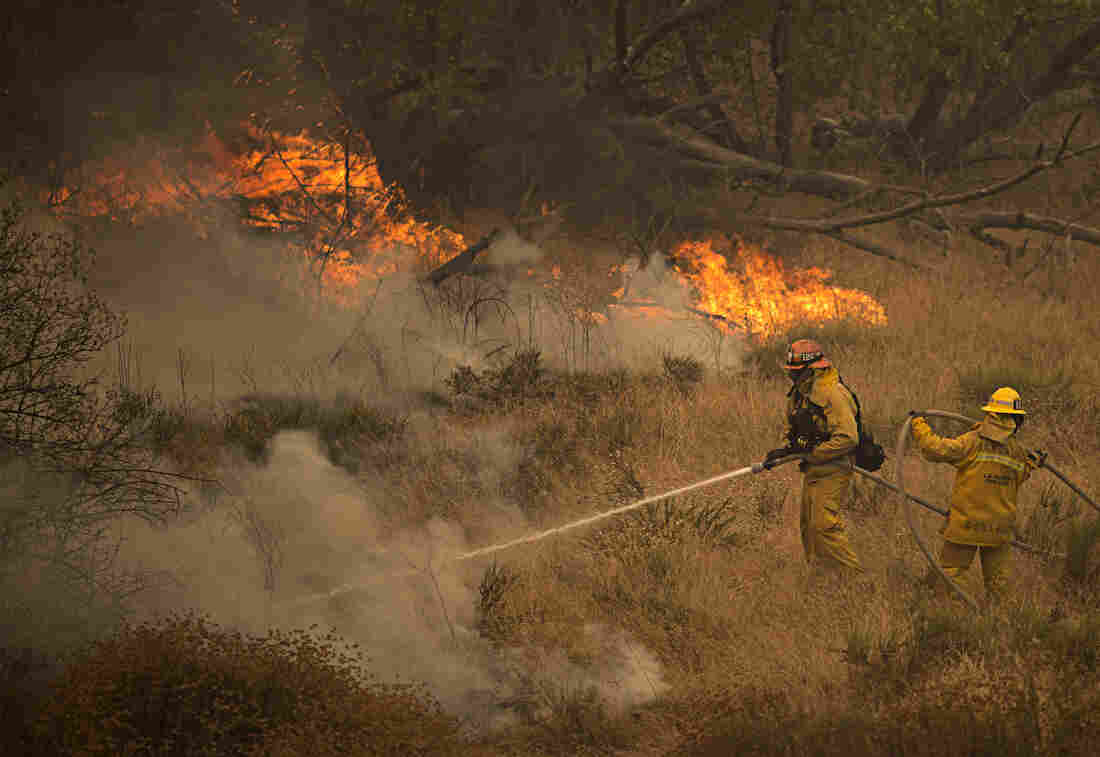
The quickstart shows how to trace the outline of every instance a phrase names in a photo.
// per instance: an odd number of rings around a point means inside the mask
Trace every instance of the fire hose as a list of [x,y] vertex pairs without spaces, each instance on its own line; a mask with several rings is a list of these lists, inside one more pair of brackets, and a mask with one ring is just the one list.
[[[501,543],[450,556],[447,561],[460,562],[505,550],[520,545],[539,541],[545,538],[593,523],[704,487],[750,474],[756,474],[783,464],[801,460],[801,455],[794,454],[777,459],[766,467],[763,463],[757,463],[711,477],[694,483],[667,491],[549,529]],[[362,582],[343,584],[331,590],[301,597],[286,603],[290,608],[332,598],[363,587]],[[416,571],[407,571],[404,575],[413,575]]]
[[[767,464],[757,463],[724,473],[558,526],[501,543],[450,556],[448,562],[461,562],[537,541],[701,488],[746,475],[759,473],[804,458],[804,454],[790,454]],[[831,467],[855,472],[901,495],[906,506],[906,516],[909,527],[922,552],[936,570],[972,608],[977,609],[977,605],[943,573],[920,536],[912,516],[910,502],[914,502],[947,518],[949,512],[905,490],[901,461],[905,454],[909,425],[908,419],[903,426],[898,443],[898,483],[894,484],[871,472],[852,464],[831,463]],[[334,597],[361,587],[361,583],[344,584],[334,589],[294,600],[291,604],[296,606]],[[1049,464],[1043,464],[1091,505],[1100,509],[1088,496]],[[943,417],[974,423],[971,419],[950,413],[929,410],[921,414],[930,416]],[[1053,554],[1013,539],[1012,545],[1025,551],[1037,554]]]
[[[910,501],[921,501],[906,491],[904,481],[903,461],[907,450],[912,418],[918,416],[943,418],[973,425],[979,422],[964,415],[938,410],[915,411],[908,417],[899,432],[895,454],[895,466],[897,482],[896,490],[903,496],[907,523],[915,541],[931,567],[959,598],[963,600],[972,610],[979,611],[979,606],[958,584],[946,574],[934,558],[916,526]],[[1062,481],[1092,507],[1100,513],[1100,506],[1078,486],[1072,482],[1060,471],[1048,462],[1045,455],[1040,454],[1037,458],[1039,462],[1039,467],[1045,468]],[[1035,548],[1012,540],[1013,545],[1032,552],[1041,552]],[[935,509],[946,517],[948,513]]]

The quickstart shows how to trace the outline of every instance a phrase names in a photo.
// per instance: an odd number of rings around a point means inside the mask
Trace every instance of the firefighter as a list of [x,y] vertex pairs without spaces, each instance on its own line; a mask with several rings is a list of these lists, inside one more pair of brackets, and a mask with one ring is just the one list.
[[784,366],[793,385],[788,394],[788,446],[768,452],[764,465],[768,467],[778,459],[791,454],[805,454],[800,466],[803,475],[800,517],[800,532],[807,561],[812,565],[849,568],[862,573],[861,561],[851,547],[839,509],[848,497],[854,473],[824,463],[849,463],[859,441],[857,400],[841,380],[837,370],[825,356],[819,343],[801,338],[790,345]]
[[1010,541],[1014,538],[1018,487],[1027,480],[1032,470],[1042,464],[1041,453],[1028,453],[1015,437],[1026,416],[1018,392],[1008,386],[996,389],[982,409],[985,415],[983,420],[958,437],[948,438],[935,435],[925,419],[910,410],[912,436],[926,461],[950,463],[957,471],[952,491],[948,519],[943,531],[944,541],[939,560],[943,573],[954,580],[968,569],[976,553],[980,556],[983,578],[988,596],[993,599],[1002,596],[1011,577]]

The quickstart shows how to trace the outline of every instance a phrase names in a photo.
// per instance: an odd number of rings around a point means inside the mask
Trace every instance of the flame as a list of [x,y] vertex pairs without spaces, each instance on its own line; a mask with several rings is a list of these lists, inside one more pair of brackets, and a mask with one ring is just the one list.
[[[329,300],[350,306],[361,283],[403,270],[434,268],[468,245],[459,233],[417,220],[408,210],[400,188],[383,182],[365,139],[351,134],[344,143],[312,137],[307,130],[293,135],[248,127],[231,143],[208,129],[200,143],[187,148],[166,146],[144,139],[124,150],[66,173],[60,187],[45,199],[57,213],[137,224],[163,214],[182,214],[193,220],[198,236],[207,238],[214,229],[208,209],[213,201],[235,206],[244,225],[281,241]],[[673,310],[634,294],[626,301],[627,284],[612,293],[613,308],[641,317],[706,318],[717,327],[762,338],[783,332],[798,323],[853,318],[872,325],[886,323],[885,309],[867,293],[828,284],[832,272],[817,268],[789,272],[776,257],[756,247],[722,237],[682,243],[674,252],[682,301],[693,303],[684,310]],[[546,273],[527,272],[552,287],[565,285],[562,266],[554,264]],[[607,274],[628,281],[633,270],[622,265],[612,267]],[[576,317],[600,322],[604,314],[586,311]],[[559,210],[543,203],[540,215],[552,215]]]
[[[801,323],[820,323],[831,320],[852,319],[871,325],[885,324],[887,320],[884,307],[866,292],[830,285],[831,271],[819,268],[788,271],[782,261],[758,247],[721,237],[685,242],[676,248],[673,257],[679,270],[679,283],[686,291],[686,299],[693,304],[686,309],[697,316],[710,318],[715,325],[729,331],[739,331],[761,340],[782,333]],[[649,316],[676,317],[669,309],[643,297],[629,303],[635,311]],[[615,266],[610,273],[629,277],[630,272],[622,266]],[[621,301],[627,288],[625,284],[612,294]],[[725,256],[716,250],[723,248],[729,251]]]
[[408,211],[399,187],[384,184],[364,140],[357,138],[358,149],[315,138],[305,131],[297,134],[262,132],[249,126],[245,132],[246,147],[235,151],[209,129],[199,144],[189,149],[167,147],[144,139],[119,154],[84,164],[65,175],[62,186],[44,199],[56,213],[73,217],[104,217],[116,222],[139,224],[163,214],[185,214],[193,220],[199,237],[209,237],[212,227],[202,211],[211,200],[238,204],[245,226],[280,237],[308,272],[319,278],[329,299],[349,303],[360,283],[413,266],[433,267],[467,245],[461,234],[417,220]]
[[852,319],[876,326],[887,322],[884,307],[866,292],[826,284],[832,276],[831,271],[817,267],[795,271],[787,271],[781,261],[760,248],[737,241],[721,240],[732,252],[740,271],[731,268],[730,259],[714,250],[715,239],[684,243],[676,250],[676,257],[686,262],[685,278],[696,295],[699,309],[743,324],[749,333],[766,337],[783,332],[802,322],[820,323],[831,320]]

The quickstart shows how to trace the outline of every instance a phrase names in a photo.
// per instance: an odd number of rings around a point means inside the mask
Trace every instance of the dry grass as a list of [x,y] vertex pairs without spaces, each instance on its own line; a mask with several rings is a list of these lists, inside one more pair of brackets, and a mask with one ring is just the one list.
[[[1006,604],[983,618],[927,593],[922,585],[925,570],[896,500],[863,488],[846,517],[868,575],[854,582],[809,574],[798,536],[797,473],[789,468],[694,493],[552,541],[499,555],[480,580],[478,631],[502,647],[520,647],[591,663],[602,651],[583,629],[594,624],[622,630],[659,659],[668,689],[634,713],[615,713],[591,690],[563,686],[530,692],[532,715],[512,729],[461,747],[487,754],[679,753],[684,755],[1089,754],[1100,705],[1100,609],[1095,526],[1064,492],[1037,480],[1026,487],[1021,500],[1020,535],[1040,547],[1072,548],[1068,565],[1016,554],[1016,588]],[[402,420],[357,401],[324,405],[255,396],[205,434],[178,423],[161,444],[189,438],[188,460],[210,460],[194,446],[236,444],[258,460],[275,429],[318,427],[333,462],[386,484],[391,523],[409,525],[438,515],[461,523],[472,544],[513,536],[487,526],[482,502],[491,496],[520,504],[532,528],[557,524],[761,459],[781,439],[786,383],[774,366],[792,332],[751,348],[742,373],[717,376],[673,354],[646,373],[555,375],[529,353],[489,374],[458,373],[429,433],[413,433]],[[860,398],[867,423],[881,440],[892,440],[908,409],[931,407],[977,415],[976,402],[998,384],[1015,384],[1032,412],[1022,440],[1049,451],[1065,472],[1095,492],[1100,473],[1096,427],[1100,365],[1095,350],[1078,348],[1100,340],[1100,323],[1087,287],[1100,279],[1100,262],[1081,261],[1063,300],[1007,279],[976,255],[948,260],[942,275],[915,275],[872,262],[857,268],[832,248],[812,252],[839,266],[845,285],[865,286],[883,301],[891,323],[875,330],[839,324],[797,330],[819,339]],[[489,484],[461,440],[471,429],[503,427],[524,453]],[[949,491],[951,471],[905,460],[909,486],[941,504]],[[406,718],[447,728],[432,710],[402,699],[391,733],[405,734]],[[91,726],[93,689],[85,685],[68,716]],[[116,670],[96,669],[107,687],[133,665],[113,651]],[[934,541],[939,518],[922,513],[921,528]],[[976,575],[969,575],[967,589],[982,594]]]

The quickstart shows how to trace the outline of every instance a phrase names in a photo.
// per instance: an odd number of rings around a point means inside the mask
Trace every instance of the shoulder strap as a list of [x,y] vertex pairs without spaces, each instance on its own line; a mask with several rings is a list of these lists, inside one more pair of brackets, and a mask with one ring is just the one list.
[[856,407],[856,411],[855,418],[857,426],[857,433],[861,439],[863,436],[863,430],[861,420],[861,407],[858,397],[852,389],[840,378],[838,373],[838,383],[847,390],[853,399]]

